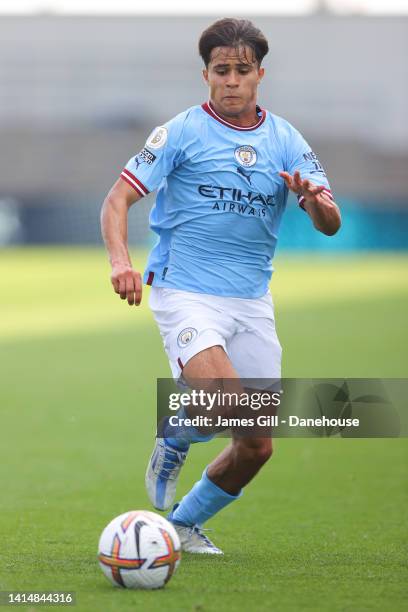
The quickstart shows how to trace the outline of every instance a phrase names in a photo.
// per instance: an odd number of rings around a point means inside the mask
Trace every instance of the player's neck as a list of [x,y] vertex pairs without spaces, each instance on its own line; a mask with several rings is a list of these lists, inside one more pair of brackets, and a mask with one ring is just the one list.
[[231,116],[222,111],[211,99],[208,103],[212,109],[219,117],[225,121],[238,127],[253,127],[258,123],[260,119],[257,113],[257,108],[255,104],[249,111],[245,110],[241,115],[235,115]]

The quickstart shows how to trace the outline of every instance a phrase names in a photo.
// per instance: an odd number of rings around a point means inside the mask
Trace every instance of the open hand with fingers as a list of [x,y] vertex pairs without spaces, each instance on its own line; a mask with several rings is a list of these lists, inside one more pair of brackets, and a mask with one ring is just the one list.
[[305,210],[311,218],[316,229],[327,235],[334,235],[340,227],[341,223],[341,219],[339,209],[326,186],[316,185],[308,179],[302,179],[299,171],[297,169],[292,175],[284,170],[278,174],[283,178],[288,189],[296,194],[300,196],[299,203]]
[[125,300],[126,298],[129,305],[140,305],[142,297],[142,283],[141,274],[133,269],[129,263],[122,263],[113,263],[112,268],[111,281],[115,292],[120,295],[121,299]]
[[299,171],[297,169],[292,176],[287,172],[280,172],[279,175],[283,178],[288,189],[293,192],[304,197],[307,201],[311,202],[318,201],[318,196],[328,187],[313,184],[309,179],[302,179]]

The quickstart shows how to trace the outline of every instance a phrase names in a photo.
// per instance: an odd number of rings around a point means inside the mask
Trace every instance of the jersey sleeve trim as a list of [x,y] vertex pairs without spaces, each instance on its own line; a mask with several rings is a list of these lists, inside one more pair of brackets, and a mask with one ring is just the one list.
[[120,177],[124,180],[136,190],[139,195],[143,196],[148,195],[149,191],[142,182],[133,175],[130,171],[125,168],[121,173]]
[[[306,198],[302,195],[298,195],[297,197],[299,205],[304,211],[305,209],[304,205],[305,199]],[[324,189],[321,193],[326,194],[333,202],[334,200],[332,193],[329,189]]]

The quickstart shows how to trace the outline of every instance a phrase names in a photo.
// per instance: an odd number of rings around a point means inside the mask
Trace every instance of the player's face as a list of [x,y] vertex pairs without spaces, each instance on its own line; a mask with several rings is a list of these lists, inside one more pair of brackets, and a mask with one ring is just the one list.
[[203,70],[203,76],[210,89],[210,98],[217,112],[228,117],[243,118],[250,115],[256,119],[255,110],[258,86],[264,74],[264,69],[259,67],[251,47],[244,46],[238,49],[231,47],[216,47],[212,51],[208,68]]

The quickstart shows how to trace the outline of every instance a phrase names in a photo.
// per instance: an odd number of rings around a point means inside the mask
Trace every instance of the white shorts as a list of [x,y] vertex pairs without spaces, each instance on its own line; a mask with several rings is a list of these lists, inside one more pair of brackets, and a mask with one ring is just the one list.
[[184,367],[193,356],[207,348],[219,345],[224,348],[240,378],[249,379],[281,379],[281,356],[282,350],[276,333],[272,298],[269,290],[262,298],[248,299],[216,296],[160,287],[151,287],[149,304],[159,328],[174,378],[179,381]]

